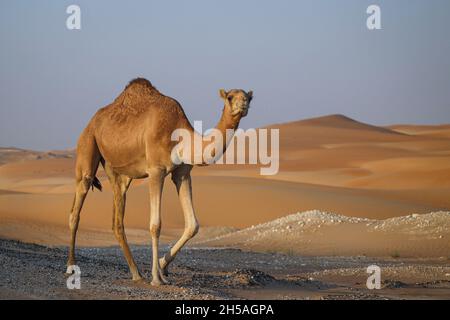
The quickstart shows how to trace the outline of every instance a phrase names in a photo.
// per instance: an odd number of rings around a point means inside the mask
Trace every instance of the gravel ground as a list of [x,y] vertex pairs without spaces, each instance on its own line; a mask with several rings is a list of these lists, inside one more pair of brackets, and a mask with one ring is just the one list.
[[[131,281],[127,265],[119,247],[95,248],[79,248],[77,252],[78,265],[81,269],[81,290],[69,290],[66,286],[65,265],[67,254],[67,248],[58,247],[52,248],[9,240],[0,240],[0,298],[5,299],[408,299],[412,298],[427,299],[450,299],[450,265],[448,259],[422,260],[380,259],[362,257],[308,257],[270,253],[245,252],[238,249],[198,248],[187,247],[177,257],[170,270],[169,280],[172,284],[153,288],[149,283],[151,275],[151,248],[143,246],[132,246],[133,254],[146,280],[138,283]],[[365,285],[368,275],[365,268],[374,263],[382,269],[382,290],[368,290]],[[161,250],[166,251],[167,247],[162,246]]]

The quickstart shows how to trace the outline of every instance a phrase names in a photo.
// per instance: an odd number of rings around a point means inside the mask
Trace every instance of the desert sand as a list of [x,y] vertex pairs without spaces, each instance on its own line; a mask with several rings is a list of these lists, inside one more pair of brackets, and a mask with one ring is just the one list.
[[[297,212],[308,210],[322,210],[348,216],[381,219],[450,209],[450,143],[449,126],[397,126],[383,128],[361,123],[341,115],[333,115],[277,125],[267,127],[280,129],[280,172],[275,176],[259,176],[259,165],[219,165],[195,168],[193,184],[196,210],[202,227],[225,227],[243,228],[266,222]],[[2,221],[34,223],[62,227],[66,226],[73,195],[74,151],[35,152],[3,147],[0,151],[0,159],[4,164],[0,166],[0,217]],[[87,230],[91,228],[110,230],[112,199],[108,182],[100,168],[98,174],[105,188],[104,192],[90,192],[82,213],[81,228]],[[148,190],[145,180],[134,180],[130,190],[127,205],[126,223],[128,228],[146,230],[149,219]],[[184,221],[173,184],[167,179],[163,203],[163,229],[182,228]]]
[[[450,125],[423,126],[415,125],[397,125],[382,127],[362,123],[341,115],[332,115],[323,117],[267,126],[280,129],[280,172],[273,176],[260,176],[259,165],[218,165],[194,168],[193,173],[194,204],[201,227],[199,235],[190,243],[191,247],[229,247],[252,251],[299,256],[354,256],[415,259],[441,259],[448,266],[450,254]],[[0,238],[51,246],[66,246],[68,242],[68,216],[73,197],[74,150],[41,152],[10,148],[0,148]],[[117,245],[111,230],[112,208],[112,195],[106,178],[100,168],[98,175],[104,186],[104,192],[90,192],[82,212],[78,244],[85,247],[97,247]],[[148,187],[145,180],[134,180],[128,194],[125,223],[129,242],[138,245],[149,245],[150,237],[148,232],[149,218]],[[181,234],[184,225],[183,216],[173,184],[167,178],[162,203],[162,243],[169,244]]]

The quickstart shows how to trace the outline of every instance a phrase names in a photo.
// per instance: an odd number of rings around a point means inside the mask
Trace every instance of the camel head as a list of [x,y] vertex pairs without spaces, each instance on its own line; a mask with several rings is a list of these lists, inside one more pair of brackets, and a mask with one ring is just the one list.
[[237,89],[233,89],[228,92],[221,88],[220,93],[220,97],[224,100],[225,106],[226,111],[230,112],[233,117],[244,117],[247,115],[249,107],[250,107],[250,103],[253,97],[253,91],[246,92],[243,90]]

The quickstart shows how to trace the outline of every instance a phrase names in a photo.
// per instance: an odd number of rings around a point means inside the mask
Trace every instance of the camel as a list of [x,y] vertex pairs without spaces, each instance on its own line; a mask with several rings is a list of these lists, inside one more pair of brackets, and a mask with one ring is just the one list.
[[[127,261],[133,280],[137,281],[143,279],[127,243],[124,225],[126,194],[132,180],[148,178],[150,193],[150,231],[152,242],[152,279],[151,284],[156,286],[167,283],[168,266],[186,243],[197,234],[199,227],[192,201],[191,171],[194,165],[205,165],[215,162],[210,158],[218,155],[211,154],[199,163],[185,161],[175,165],[170,153],[178,142],[170,140],[172,132],[177,129],[185,129],[192,133],[193,138],[202,134],[194,131],[181,106],[176,100],[161,93],[145,78],[136,78],[129,83],[118,97],[109,105],[98,110],[81,134],[78,141],[75,171],[76,182],[75,195],[69,219],[71,238],[67,266],[75,265],[75,244],[82,206],[90,188],[103,189],[96,175],[99,164],[101,163],[111,185],[113,196],[113,214],[112,229]],[[158,248],[161,225],[161,197],[165,179],[169,174],[176,187],[184,216],[185,222],[184,232],[180,238],[162,258],[158,259]],[[227,91],[220,89],[220,96],[224,101],[223,113],[216,127],[225,137],[227,129],[236,130],[242,118],[247,115],[253,93],[238,89]],[[229,140],[216,142],[212,139],[209,143],[202,141],[202,150],[212,143],[221,143],[218,147],[222,152],[226,150]]]

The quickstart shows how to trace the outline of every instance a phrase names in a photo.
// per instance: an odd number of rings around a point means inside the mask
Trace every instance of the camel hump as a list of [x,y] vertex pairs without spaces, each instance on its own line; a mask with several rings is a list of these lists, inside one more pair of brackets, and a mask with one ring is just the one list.
[[154,87],[150,81],[144,78],[139,77],[130,81],[125,88],[124,92],[134,92],[138,93],[143,91],[149,93],[158,93],[158,90]]
[[136,78],[131,80],[120,95],[115,99],[113,103],[103,109],[99,114],[107,112],[112,120],[119,122],[124,122],[131,116],[137,116],[149,109],[149,106],[159,100],[163,95],[152,85],[150,81],[144,78]]

